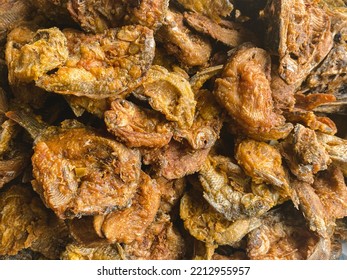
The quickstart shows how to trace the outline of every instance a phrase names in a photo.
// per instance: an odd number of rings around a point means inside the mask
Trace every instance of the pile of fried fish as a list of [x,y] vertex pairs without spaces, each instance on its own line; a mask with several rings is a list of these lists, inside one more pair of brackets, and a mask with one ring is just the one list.
[[347,240],[347,189],[345,179],[347,175],[347,0],[81,0],[4,0],[0,5],[0,259],[129,259],[166,260],[181,259],[339,259],[343,242]]

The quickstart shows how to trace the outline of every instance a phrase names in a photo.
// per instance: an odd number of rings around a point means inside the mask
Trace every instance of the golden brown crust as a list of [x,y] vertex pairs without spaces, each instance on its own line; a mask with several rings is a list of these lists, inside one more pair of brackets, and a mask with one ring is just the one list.
[[0,3],[0,105],[0,259],[162,260],[179,259],[211,260],[224,259],[338,259],[342,253],[341,241],[346,240],[347,194],[345,178],[347,174],[346,78],[346,58],[347,8],[343,0],[260,0],[33,0],[5,0]]
[[107,127],[108,131],[115,135],[118,139],[129,147],[138,147],[159,148],[169,144],[173,134],[171,124],[158,113],[152,110],[144,109],[126,100],[120,99],[116,99],[111,104],[111,110],[106,111],[104,115],[104,120]]
[[207,65],[209,59],[212,51],[212,47],[208,39],[204,37],[190,31],[188,27],[184,25],[184,18],[182,14],[176,11],[168,10],[164,21],[162,27],[158,31],[156,35],[157,40],[162,43],[169,54],[173,54],[183,65],[192,66],[202,66]]
[[266,41],[272,43],[271,47],[279,57],[279,74],[288,84],[293,84],[302,82],[311,70],[321,62],[332,48],[333,40],[333,36],[331,32],[331,19],[314,1],[308,0],[297,0],[293,1],[285,0],[279,1],[269,1],[266,10],[269,23],[268,26],[268,39],[273,38]]
[[99,236],[104,237],[111,243],[121,243],[128,244],[135,240],[139,239],[145,232],[152,222],[153,222],[159,208],[160,202],[160,193],[155,180],[151,179],[148,175],[142,172],[140,178],[140,180],[137,192],[134,196],[130,206],[123,210],[117,210],[103,216],[99,215],[94,217],[94,227]]
[[136,191],[140,173],[140,160],[138,151],[129,149],[122,144],[101,136],[94,132],[85,128],[66,128],[55,131],[36,140],[32,161],[34,178],[33,187],[41,196],[44,200],[46,205],[54,210],[57,215],[62,218],[72,218],[76,216],[107,213],[116,208],[122,208],[127,206]]
[[270,56],[265,50],[258,48],[251,44],[246,43],[233,50],[228,62],[225,66],[220,79],[216,79],[214,93],[219,102],[242,130],[247,135],[255,139],[263,140],[267,140],[285,138],[289,133],[292,128],[291,124],[285,122],[285,118],[274,111],[274,107],[271,90],[270,81],[271,63]]
[[204,1],[196,0],[177,0],[177,2],[181,4],[185,8],[192,11],[206,15],[210,17],[216,21],[220,21],[220,17],[225,17],[229,15],[233,9],[233,6],[229,0],[202,0]]

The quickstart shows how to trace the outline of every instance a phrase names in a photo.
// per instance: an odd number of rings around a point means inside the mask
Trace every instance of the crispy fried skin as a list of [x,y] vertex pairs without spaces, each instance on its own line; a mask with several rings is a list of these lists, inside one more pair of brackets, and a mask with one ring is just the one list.
[[246,175],[240,167],[232,162],[229,158],[221,156],[209,156],[202,167],[199,172],[199,180],[204,191],[203,196],[212,207],[218,212],[222,214],[226,220],[233,221],[252,218],[261,216],[267,211],[278,203],[283,202],[287,196],[269,186],[262,184],[251,184],[252,178]]
[[225,116],[224,112],[216,101],[214,96],[210,91],[202,89],[195,93],[196,103],[197,101],[196,107],[194,121],[191,127],[187,129],[181,128],[176,126],[173,135],[174,139],[181,142],[187,141],[191,147],[195,150],[204,149],[208,149],[213,147],[219,137]]
[[190,233],[193,236],[197,239],[204,242],[208,245],[234,245],[240,241],[247,233],[260,226],[260,221],[258,218],[240,219],[232,222],[227,220],[223,215],[215,211],[210,205],[205,202],[200,194],[190,192],[185,194],[181,199],[180,210],[180,216],[184,222],[184,226]]
[[298,197],[300,210],[302,211],[308,223],[310,230],[317,232],[322,238],[328,239],[332,232],[334,224],[334,222],[329,215],[321,201],[318,195],[310,184],[300,181],[296,180],[291,184],[296,192]]
[[5,91],[0,87],[0,154],[0,189],[6,184],[10,182],[19,176],[30,163],[30,159],[31,153],[26,145],[20,141],[18,135],[20,132],[20,128],[13,120],[7,119],[5,115],[3,115],[9,108],[9,103]]
[[83,215],[104,214],[118,208],[126,207],[135,193],[139,182],[141,164],[139,151],[130,149],[118,142],[105,137],[94,130],[72,120],[63,122],[60,127],[48,127],[38,121],[28,113],[12,111],[7,113],[9,117],[25,127],[34,139],[34,153],[32,157],[33,175],[32,185],[40,195],[47,207],[50,207],[61,219],[79,217]]
[[265,183],[270,184],[280,189],[284,196],[291,196],[292,192],[289,186],[289,182],[288,177],[282,163],[281,155],[279,149],[264,142],[259,142],[251,139],[247,139],[242,141],[237,145],[235,157],[240,165],[248,175],[252,177],[252,180],[258,183]]
[[[126,91],[129,91],[139,84],[153,60],[155,44],[152,31],[145,27],[133,25],[134,26],[126,26],[116,29],[110,29],[99,35],[86,34],[76,30],[68,29],[61,31],[57,28],[44,29],[34,32],[28,27],[18,27],[9,34],[6,50],[6,58],[9,70],[9,80],[11,84],[34,81],[37,85],[45,90],[65,94],[70,94],[95,98],[104,98],[109,96],[120,95]],[[49,70],[56,71],[50,74]]]
[[30,159],[31,153],[27,150],[23,144],[18,142],[17,135],[19,132],[19,128],[15,122],[7,119],[1,124],[0,131],[0,189],[7,183],[18,177],[30,163]]
[[69,0],[67,3],[67,9],[72,17],[81,27],[85,32],[101,33],[110,28],[118,27],[127,24],[136,24],[144,26],[154,30],[158,29],[164,19],[168,7],[169,1],[167,0],[148,0],[134,1],[118,0],[114,1],[104,0],[99,1],[89,0]]
[[[5,153],[9,153],[13,152],[13,146],[15,138],[19,131],[17,124],[14,121],[5,119],[2,123],[0,129],[0,154],[2,157]],[[2,116],[0,114],[0,120]]]
[[[128,92],[138,86],[152,62],[154,55],[155,44],[153,36],[153,31],[145,27],[136,25],[122,27],[117,29],[108,29],[103,33],[95,35],[83,33],[79,31],[71,29],[66,29],[62,31],[68,43],[68,58],[63,64],[58,67],[54,73],[46,73],[37,79],[36,85],[47,91],[51,91],[61,94],[70,94],[95,98],[103,98],[113,96],[119,96]],[[21,66],[25,68],[29,66],[24,64]]]
[[176,227],[170,220],[170,216],[168,215],[159,213],[154,222],[149,227],[143,236],[139,237],[139,240],[136,240],[130,244],[124,244],[124,255],[126,259],[133,260],[170,260],[183,259],[185,252],[185,241]]
[[25,44],[18,47],[18,35],[25,31],[25,28],[19,27],[20,30],[14,30],[12,34],[9,35],[9,39],[7,44],[6,55],[7,64],[9,69],[9,81],[13,84],[20,82],[28,83],[32,81],[36,81],[49,71],[61,66],[67,61],[69,53],[67,43],[67,39],[63,33],[56,27],[54,27],[47,29],[40,29],[32,33],[32,38]]
[[104,117],[104,113],[108,110],[110,109],[110,105],[111,101],[107,98],[101,99],[95,99],[84,96],[66,95],[64,97],[67,102],[74,113],[76,117],[78,117],[82,116],[84,112],[88,112],[96,116],[101,119]]
[[57,259],[64,248],[68,239],[68,233],[65,224],[49,211],[43,204],[39,197],[33,191],[30,186],[22,185],[13,185],[0,193],[0,237],[1,242],[0,247],[0,255],[15,255],[21,250],[29,247],[34,251],[40,252],[48,258],[53,259]]
[[248,42],[253,42],[257,40],[254,34],[238,23],[226,20],[222,20],[217,22],[201,14],[192,12],[188,13],[184,13],[184,17],[188,24],[196,30],[203,33],[208,35],[214,39],[230,47],[235,47],[243,43]]
[[343,218],[345,219],[339,219],[336,221],[336,225],[334,233],[335,237],[339,240],[346,241],[347,239],[347,218]]
[[100,237],[105,237],[110,243],[123,243],[128,244],[137,239],[144,234],[149,225],[153,222],[160,205],[160,190],[159,190],[155,180],[151,179],[146,173],[142,172],[140,178],[138,189],[132,200],[131,205],[123,210],[117,210],[105,215],[98,215],[94,217],[94,228]]
[[0,194],[0,205],[1,213],[0,234],[1,238],[0,255],[15,255],[21,250],[29,247],[36,238],[33,232],[33,227],[43,223],[45,217],[37,214],[42,214],[41,209],[37,209],[42,205],[38,197],[34,195],[29,186],[15,185]]
[[220,17],[225,17],[229,15],[233,9],[233,6],[229,0],[177,0],[178,4],[179,3],[185,8],[192,11],[203,14],[210,17],[216,21],[220,21]]
[[129,19],[127,19],[130,23],[135,24],[139,24],[145,26],[154,30],[157,30],[162,24],[165,18],[168,8],[169,4],[169,0],[142,0],[138,5],[132,8],[129,14]]
[[120,260],[122,259],[118,249],[116,245],[100,243],[100,244],[89,245],[89,246],[81,244],[75,243],[71,243],[66,246],[66,250],[62,253],[61,258],[63,260]]
[[336,125],[333,120],[328,117],[324,116],[319,116],[314,113],[315,112],[299,109],[300,108],[296,108],[291,112],[289,112],[285,114],[287,120],[293,123],[298,123],[303,125],[313,130],[322,132],[328,134],[334,135],[337,131],[337,129]]
[[26,167],[27,167],[30,162],[30,154],[26,152],[20,151],[16,151],[18,152],[14,154],[12,158],[8,159],[0,159],[0,188],[2,188],[5,184],[10,182],[22,173]]
[[188,129],[193,125],[196,107],[196,102],[194,94],[188,81],[178,73],[170,72],[165,67],[153,65],[149,70],[143,83],[136,91],[136,93],[148,99],[149,103],[153,109],[164,114],[167,120],[176,122],[179,128]]
[[296,100],[295,96],[296,86],[294,85],[288,85],[279,75],[277,70],[273,65],[271,75],[271,85],[270,83],[271,88],[274,105],[274,109],[281,112],[284,111],[289,111],[289,112],[293,111],[297,100]]
[[280,144],[281,152],[292,173],[300,180],[307,182],[311,184],[314,180],[313,176],[320,171],[325,170],[331,162],[331,159],[325,147],[318,141],[316,133],[312,130],[299,124],[297,124],[291,134]]
[[106,29],[115,27],[120,26],[127,12],[126,1],[122,0],[108,1],[110,0],[97,0],[99,1],[91,0],[67,0],[67,9],[73,19],[80,25],[83,30],[87,32],[100,33],[104,32]]
[[104,120],[108,131],[115,135],[118,140],[126,144],[129,147],[138,147],[159,148],[167,145],[170,141],[173,134],[171,125],[161,114],[155,111],[139,107],[131,102],[123,99],[116,99],[111,104],[111,110],[106,111],[104,115]]
[[183,15],[178,12],[172,10],[168,10],[164,21],[162,26],[156,34],[156,39],[160,42],[162,42],[165,48],[169,54],[173,54],[181,63],[190,67],[195,66],[203,66],[207,64],[210,57],[212,51],[212,47],[208,39],[198,34],[193,33],[188,27],[184,25],[184,19]]
[[182,196],[186,188],[187,182],[186,184],[187,179],[185,177],[177,179],[169,180],[163,177],[157,177],[156,180],[161,194],[161,198],[159,211],[163,212],[164,213],[169,213],[173,208],[175,206],[179,203],[180,199]]
[[30,247],[33,251],[38,252],[46,258],[51,260],[55,260],[59,259],[61,254],[65,249],[66,246],[71,240],[69,232],[64,220],[59,219],[55,214],[50,211],[48,212],[46,208],[42,211],[47,213],[46,215],[45,224],[39,227],[35,227],[33,230],[33,234],[37,237],[32,243]]
[[295,94],[296,103],[296,107],[309,111],[313,110],[318,107],[322,105],[331,103],[336,101],[336,97],[332,94],[317,93],[309,94],[306,95],[299,92]]
[[315,3],[318,1],[304,0],[283,0],[279,1],[275,1],[269,1],[265,12],[268,22],[268,39],[266,40],[270,45],[270,49],[279,56],[279,74],[288,84],[293,84],[302,82],[312,69],[316,67],[325,57],[333,46],[333,36],[331,30],[331,19],[328,14]]
[[324,259],[328,259],[329,255],[318,236],[312,232],[306,227],[304,218],[300,212],[290,205],[268,212],[262,219],[262,225],[248,234],[247,255],[252,259],[256,259],[269,260],[273,259],[282,260],[288,260],[313,259],[318,256]]
[[251,44],[245,43],[234,50],[222,73],[221,78],[216,79],[214,93],[221,106],[225,108],[229,114],[246,135],[259,140],[267,140],[285,138],[289,133],[292,128],[292,124],[286,123],[283,116],[275,112],[272,96],[270,82],[271,62],[269,54],[265,50],[258,48]]
[[347,185],[346,187],[344,176],[340,168],[332,165],[327,170],[318,174],[315,178],[313,185],[314,190],[320,199],[328,216],[333,220],[343,218],[347,216]]
[[223,69],[223,65],[222,64],[214,66],[205,68],[202,70],[195,73],[190,79],[190,81],[191,87],[194,93],[198,95],[200,90],[204,91],[203,90],[202,88],[207,81],[212,79],[219,75]]
[[180,143],[176,141],[172,140],[169,144],[160,149],[142,150],[143,160],[144,164],[151,165],[154,171],[157,176],[162,176],[169,180],[181,178],[187,175],[192,174],[200,170],[200,169],[208,155],[210,148],[195,150],[189,146]]
[[347,241],[347,128],[344,117],[347,112],[347,47],[347,0],[38,0],[0,0],[0,259],[127,260],[309,259],[339,259],[342,254],[342,241]]
[[42,196],[46,205],[53,209],[60,218],[72,218],[76,216],[107,213],[115,208],[125,207],[130,201],[136,191],[139,178],[140,163],[139,154],[136,150],[130,150],[120,143],[101,136],[91,130],[81,127],[70,128],[66,127],[58,129],[53,129],[35,141],[34,154],[32,158],[34,181],[33,180],[34,189]]
[[344,139],[337,136],[335,136],[323,133],[318,132],[316,133],[319,143],[323,145],[330,157],[334,164],[340,167],[346,177],[347,175],[347,140]]

